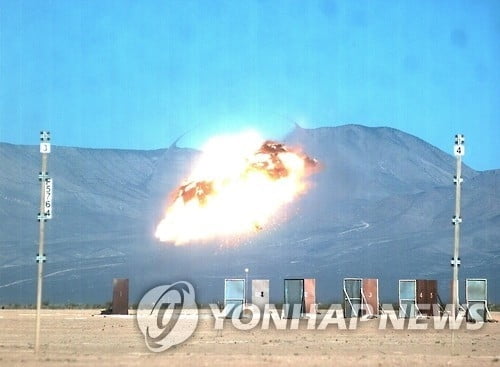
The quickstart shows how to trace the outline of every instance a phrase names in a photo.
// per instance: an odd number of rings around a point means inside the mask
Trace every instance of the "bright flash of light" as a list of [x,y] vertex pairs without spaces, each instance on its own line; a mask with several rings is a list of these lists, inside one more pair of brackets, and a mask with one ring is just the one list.
[[279,208],[288,203],[306,190],[305,176],[317,165],[317,161],[280,143],[264,140],[255,131],[235,135],[219,136],[210,140],[203,149],[203,153],[186,182],[179,187],[173,195],[174,199],[157,227],[155,235],[160,241],[173,242],[178,246],[193,241],[250,233],[262,229]]

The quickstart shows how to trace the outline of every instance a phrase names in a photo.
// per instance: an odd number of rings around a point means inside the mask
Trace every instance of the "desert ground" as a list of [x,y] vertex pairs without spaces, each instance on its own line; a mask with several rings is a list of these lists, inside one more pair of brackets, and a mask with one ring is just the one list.
[[[467,330],[463,325],[461,329],[452,332],[449,328],[438,330],[430,327],[426,330],[395,330],[391,328],[379,331],[379,319],[359,322],[356,330],[341,330],[335,325],[331,325],[324,330],[307,330],[305,322],[301,323],[298,330],[262,330],[260,325],[250,331],[242,331],[235,329],[230,320],[226,320],[222,331],[213,330],[214,320],[207,310],[202,310],[197,330],[192,337],[182,344],[160,353],[152,353],[147,348],[134,316],[101,316],[99,310],[43,310],[41,320],[41,346],[39,354],[34,353],[35,326],[35,310],[0,310],[0,366],[147,366],[160,365],[183,366],[260,366],[264,365],[283,366],[400,366],[404,365],[427,366],[500,366],[500,323],[485,323],[479,330]],[[500,319],[500,313],[492,313],[495,319]],[[432,324],[430,319],[421,322]]]

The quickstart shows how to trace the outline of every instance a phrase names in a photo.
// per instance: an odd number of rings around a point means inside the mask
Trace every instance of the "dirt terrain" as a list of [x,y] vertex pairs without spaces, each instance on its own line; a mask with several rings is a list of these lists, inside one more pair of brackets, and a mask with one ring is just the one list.
[[[447,328],[443,330],[433,330],[431,320],[424,320],[430,327],[426,330],[395,330],[391,328],[379,330],[380,321],[376,319],[358,323],[357,330],[341,330],[335,325],[331,325],[324,330],[307,330],[305,321],[297,330],[263,330],[258,326],[250,331],[240,331],[233,327],[230,320],[226,320],[223,331],[213,330],[214,320],[206,310],[202,311],[196,332],[192,337],[182,344],[161,353],[152,353],[147,348],[134,316],[100,316],[98,310],[42,310],[41,349],[37,356],[34,352],[35,310],[0,310],[0,366],[145,366],[160,365],[183,366],[223,366],[227,365],[252,366],[272,365],[277,366],[399,366],[403,365],[426,366],[500,366],[500,323],[487,323],[478,330],[468,330],[464,327],[453,332]],[[500,313],[493,313],[494,318],[500,319]]]

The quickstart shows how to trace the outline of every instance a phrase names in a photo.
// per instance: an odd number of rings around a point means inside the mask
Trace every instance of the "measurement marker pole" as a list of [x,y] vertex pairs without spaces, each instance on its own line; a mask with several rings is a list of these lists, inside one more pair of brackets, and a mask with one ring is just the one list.
[[50,132],[42,131],[40,134],[40,151],[42,158],[41,171],[39,175],[39,179],[41,184],[40,193],[40,211],[38,215],[39,227],[39,247],[36,259],[37,264],[38,262],[37,281],[36,310],[35,352],[35,353],[39,353],[40,343],[40,317],[42,301],[43,267],[46,257],[44,251],[45,221],[52,218],[52,181],[47,172],[48,156],[51,150],[50,137]]
[[463,179],[461,176],[462,157],[465,153],[465,149],[464,145],[465,141],[464,135],[458,133],[455,137],[454,154],[456,157],[456,175],[454,178],[454,183],[456,187],[455,214],[452,220],[454,227],[454,241],[453,256],[451,260],[451,264],[453,268],[452,297],[452,316],[455,320],[460,305],[459,298],[458,269],[460,265],[459,251],[460,239],[460,225],[462,222],[460,205],[461,197],[461,186]]

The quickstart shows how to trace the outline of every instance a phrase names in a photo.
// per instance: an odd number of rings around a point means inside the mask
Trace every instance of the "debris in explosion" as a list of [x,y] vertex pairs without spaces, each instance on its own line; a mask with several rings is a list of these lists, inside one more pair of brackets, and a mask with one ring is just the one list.
[[213,193],[213,183],[206,181],[199,182],[191,182],[187,184],[180,187],[176,198],[181,198],[186,203],[195,198],[197,199],[201,206],[206,203],[206,197],[212,193]]
[[290,148],[281,143],[268,140],[264,142],[257,134],[247,133],[235,136],[219,137],[207,146],[198,165],[186,183],[180,186],[175,193],[173,202],[167,210],[165,217],[158,226],[155,235],[162,241],[174,242],[177,246],[191,241],[207,239],[219,236],[228,236],[262,230],[265,224],[278,210],[282,205],[287,203],[306,190],[305,178],[318,164],[317,160]]

